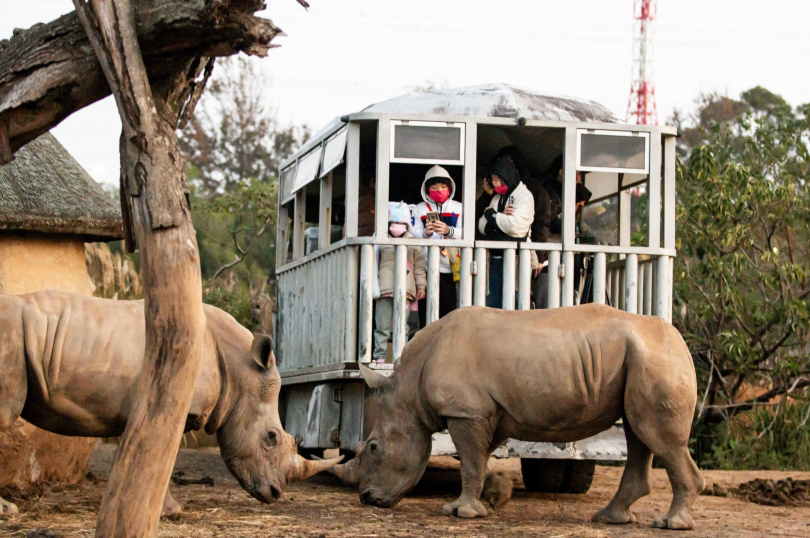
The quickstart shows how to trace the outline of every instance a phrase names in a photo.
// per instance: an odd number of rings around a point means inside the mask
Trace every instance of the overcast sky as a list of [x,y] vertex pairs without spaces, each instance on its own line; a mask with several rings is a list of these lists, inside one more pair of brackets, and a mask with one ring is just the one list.
[[[626,112],[632,73],[633,0],[416,0],[400,1],[362,0],[310,0],[311,8],[305,11],[295,0],[267,0],[268,8],[262,15],[270,18],[288,34],[274,42],[283,46],[258,63],[269,74],[268,104],[277,110],[282,123],[308,123],[315,131],[334,117],[407,92],[407,87],[431,82],[452,87],[502,82],[547,93],[570,95],[599,101],[623,118]],[[656,22],[654,78],[660,122],[666,122],[675,107],[688,112],[699,93],[716,91],[734,97],[751,86],[762,85],[786,98],[793,106],[810,101],[810,34],[806,29],[810,14],[810,2],[803,0],[658,0],[658,18]],[[113,101],[109,98],[74,114],[53,130],[56,136],[97,181],[117,184],[120,123]],[[71,0],[0,0],[0,38],[10,37],[14,28],[27,28],[38,22],[47,22],[73,9]]]

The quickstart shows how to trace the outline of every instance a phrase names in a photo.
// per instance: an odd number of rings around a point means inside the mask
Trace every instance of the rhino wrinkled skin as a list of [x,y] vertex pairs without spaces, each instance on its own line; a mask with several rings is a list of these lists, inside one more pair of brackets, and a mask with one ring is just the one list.
[[697,398],[694,364],[682,338],[673,326],[656,317],[630,314],[598,304],[545,310],[505,311],[479,307],[462,308],[423,329],[407,344],[393,376],[389,378],[362,366],[365,382],[382,392],[376,423],[367,439],[359,446],[356,459],[330,470],[345,481],[359,485],[361,502],[383,507],[393,506],[420,480],[431,454],[431,434],[448,428],[461,460],[462,492],[458,500],[443,507],[443,513],[463,517],[485,516],[488,512],[480,501],[489,454],[508,438],[538,442],[571,442],[597,434],[623,419],[629,454],[618,491],[607,507],[595,514],[593,521],[618,524],[636,521],[630,505],[650,492],[649,473],[654,453],[666,468],[674,491],[669,513],[652,526],[684,530],[695,526],[688,509],[705,482],[686,448]]
[[[58,434],[92,437],[112,437],[123,433],[133,401],[144,355],[145,327],[143,301],[114,301],[48,290],[19,296],[0,296],[0,430],[9,428],[19,416],[39,427]],[[295,441],[282,428],[277,409],[281,381],[269,337],[252,334],[227,313],[205,304],[206,326],[201,358],[185,431],[204,429],[209,433],[216,433],[222,456],[229,470],[247,492],[262,502],[271,502],[280,496],[289,481],[306,477],[333,464],[308,462],[297,455]],[[180,507],[167,491],[163,512],[178,511]],[[17,511],[14,505],[0,499],[0,512]]]

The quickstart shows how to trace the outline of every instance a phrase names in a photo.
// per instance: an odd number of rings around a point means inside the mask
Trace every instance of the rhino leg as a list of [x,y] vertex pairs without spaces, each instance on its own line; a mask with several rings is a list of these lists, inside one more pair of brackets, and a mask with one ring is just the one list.
[[11,502],[7,501],[0,497],[0,516],[13,514],[17,514],[19,512],[17,506]]
[[486,475],[487,460],[489,453],[488,448],[492,438],[491,430],[485,421],[469,419],[448,419],[448,429],[461,461],[462,493],[456,502],[445,504],[442,509],[443,514],[467,518],[487,516],[487,511],[480,499]]
[[182,512],[182,506],[172,497],[170,489],[167,488],[166,493],[164,497],[162,509],[161,513],[161,517],[164,517],[176,515]]
[[650,493],[649,473],[652,463],[653,455],[649,448],[642,443],[625,419],[624,424],[627,446],[627,461],[622,476],[618,491],[608,505],[592,517],[592,521],[609,524],[618,524],[633,523],[637,520],[629,510],[632,504],[642,497]]
[[669,511],[663,519],[656,519],[653,523],[653,527],[681,530],[693,529],[695,523],[689,512],[689,508],[706,483],[688,451],[688,442],[696,397],[693,387],[686,385],[666,384],[660,383],[655,390],[649,390],[649,386],[636,386],[629,378],[625,401],[625,412],[629,423],[639,440],[659,459],[666,469],[672,487],[673,497]]
[[705,482],[699,470],[691,457],[686,446],[677,446],[660,453],[656,453],[665,467],[673,489],[673,499],[668,513],[663,520],[655,519],[652,527],[679,530],[688,530],[694,528],[694,521],[689,512],[689,507],[705,486]]

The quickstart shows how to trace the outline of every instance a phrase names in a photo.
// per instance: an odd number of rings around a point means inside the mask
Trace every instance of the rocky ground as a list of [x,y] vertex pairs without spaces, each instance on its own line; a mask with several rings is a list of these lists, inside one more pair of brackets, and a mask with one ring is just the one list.
[[[461,520],[441,515],[441,506],[457,495],[460,485],[455,461],[448,458],[437,460],[416,492],[390,510],[360,505],[356,491],[339,486],[329,476],[291,485],[284,500],[265,506],[247,496],[229,474],[215,449],[182,450],[178,458],[175,477],[187,485],[172,484],[174,495],[186,510],[180,515],[160,522],[160,537],[356,536],[552,536],[556,537],[671,536],[676,532],[650,529],[652,519],[666,514],[671,496],[665,471],[656,469],[652,473],[653,492],[634,506],[639,523],[617,527],[591,523],[589,516],[607,503],[619,484],[621,467],[598,467],[592,488],[586,495],[531,494],[523,489],[518,460],[493,460],[490,467],[511,476],[516,484],[513,500],[485,519]],[[783,536],[810,537],[810,505],[806,493],[810,473],[709,471],[705,473],[711,495],[699,496],[692,512],[699,528],[676,536]],[[91,536],[115,446],[100,444],[91,458],[89,479],[75,487],[52,486],[25,493],[6,487],[1,494],[19,505],[21,514],[0,518],[0,536],[25,537],[38,530],[38,537]]]

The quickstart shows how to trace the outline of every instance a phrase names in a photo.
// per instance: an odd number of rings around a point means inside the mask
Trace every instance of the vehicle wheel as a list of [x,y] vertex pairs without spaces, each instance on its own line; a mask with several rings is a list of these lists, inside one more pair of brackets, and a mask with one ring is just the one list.
[[528,491],[551,493],[560,493],[566,476],[567,460],[528,458],[521,458],[521,468],[524,484]]
[[595,462],[586,460],[568,460],[566,479],[563,484],[564,492],[575,494],[582,494],[587,493],[592,483],[595,469]]
[[563,493],[582,494],[588,491],[592,483],[596,462],[583,460],[566,460],[521,458],[521,467],[525,488],[530,491],[549,493]]

